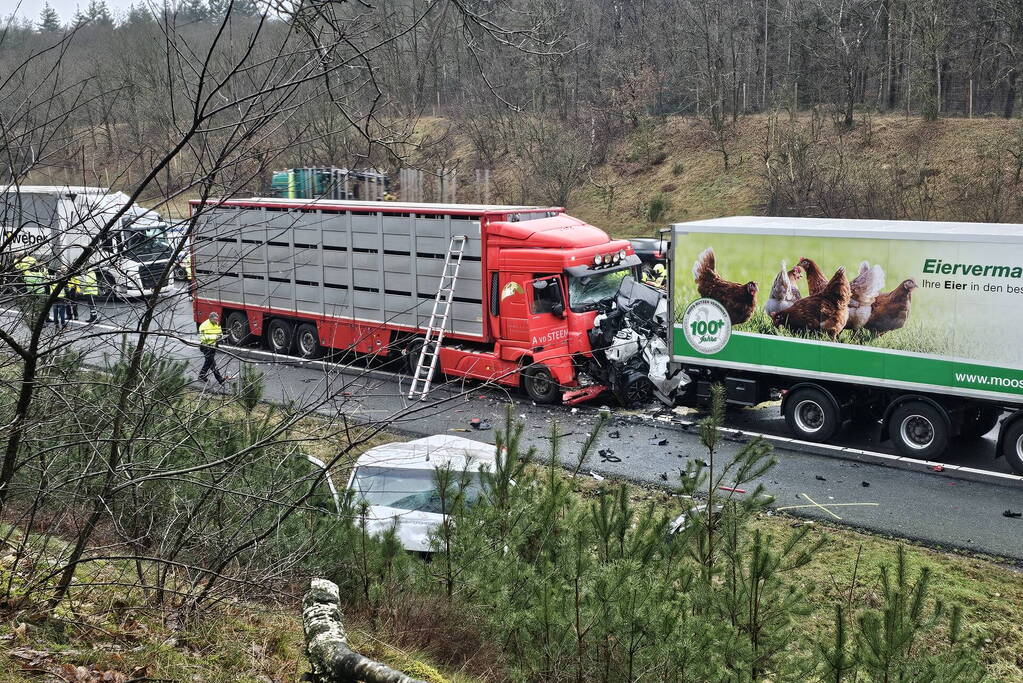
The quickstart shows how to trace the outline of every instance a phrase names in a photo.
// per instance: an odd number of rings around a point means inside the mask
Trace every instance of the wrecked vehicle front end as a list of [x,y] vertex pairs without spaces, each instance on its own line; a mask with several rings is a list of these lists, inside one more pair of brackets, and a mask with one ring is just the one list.
[[623,405],[634,406],[648,403],[655,398],[669,406],[674,405],[680,389],[690,383],[689,377],[679,369],[671,367],[667,336],[670,328],[667,297],[659,290],[637,281],[630,275],[622,279],[616,295],[602,306],[589,333],[593,355],[579,361],[586,366],[579,369],[608,387]]

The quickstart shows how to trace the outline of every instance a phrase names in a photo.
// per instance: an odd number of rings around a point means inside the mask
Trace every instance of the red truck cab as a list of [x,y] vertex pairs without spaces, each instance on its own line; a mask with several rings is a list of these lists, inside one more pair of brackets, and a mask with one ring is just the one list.
[[253,198],[191,203],[197,222],[192,248],[195,277],[194,315],[198,323],[215,310],[224,322],[229,343],[239,344],[260,339],[274,352],[312,358],[332,349],[403,359],[406,370],[412,370],[419,355],[449,237],[466,234],[468,251],[453,295],[457,312],[438,355],[438,370],[448,376],[472,378],[524,389],[536,402],[574,401],[600,394],[607,385],[594,364],[590,336],[598,308],[614,299],[622,278],[641,263],[628,240],[611,240],[604,231],[568,215],[558,207],[522,207]]

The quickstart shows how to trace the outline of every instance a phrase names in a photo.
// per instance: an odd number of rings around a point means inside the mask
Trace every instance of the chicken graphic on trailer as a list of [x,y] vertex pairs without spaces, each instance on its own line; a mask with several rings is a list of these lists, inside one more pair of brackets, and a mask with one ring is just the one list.
[[195,274],[194,316],[198,322],[214,311],[221,315],[229,342],[236,345],[262,340],[275,352],[312,358],[332,349],[405,360],[409,373],[416,367],[452,237],[466,236],[436,371],[449,376],[473,378],[521,388],[536,402],[576,401],[595,396],[608,388],[627,393],[629,380],[590,342],[596,316],[611,307],[621,285],[640,262],[627,240],[611,240],[604,232],[553,207],[457,205],[255,198],[191,204],[197,222],[193,246]]
[[[781,408],[790,430],[801,440],[830,441],[847,422],[874,423],[902,454],[923,460],[941,457],[953,438],[978,438],[998,427],[997,453],[1023,474],[1023,225],[754,217],[731,217],[673,225],[671,239],[671,369],[693,379],[676,399],[697,404],[708,397],[712,383],[724,383],[729,403],[753,406],[781,393]],[[765,301],[757,301],[760,282],[774,282]]]

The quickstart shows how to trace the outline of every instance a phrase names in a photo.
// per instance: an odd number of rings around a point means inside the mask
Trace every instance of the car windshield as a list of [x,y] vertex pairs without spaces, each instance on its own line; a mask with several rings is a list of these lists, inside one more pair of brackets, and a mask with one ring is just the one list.
[[577,312],[592,310],[599,304],[614,298],[624,277],[630,272],[630,268],[623,268],[618,270],[582,277],[569,276],[569,296],[570,308]]
[[[370,466],[363,466],[356,469],[352,486],[359,498],[370,505],[390,507],[407,510],[443,514],[440,496],[436,488],[435,471],[431,469],[416,469]],[[463,492],[465,503],[470,504],[480,497],[481,485],[478,472],[470,472],[468,485]],[[455,481],[460,477],[455,472]]]
[[143,261],[152,260],[158,260],[169,257],[172,249],[166,237],[168,226],[163,223],[140,226],[136,223],[122,231],[122,242],[124,251],[127,256],[134,259]]

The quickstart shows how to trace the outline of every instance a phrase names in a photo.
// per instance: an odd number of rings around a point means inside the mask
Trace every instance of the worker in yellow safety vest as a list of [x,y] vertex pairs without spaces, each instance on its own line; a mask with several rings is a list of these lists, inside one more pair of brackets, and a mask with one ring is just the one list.
[[219,315],[215,312],[211,312],[207,320],[200,324],[198,329],[200,349],[204,358],[204,363],[198,375],[198,379],[203,382],[207,381],[208,374],[212,372],[216,380],[222,385],[231,379],[230,377],[223,377],[216,366],[215,357],[217,346],[223,335],[222,329],[219,323]]
[[654,265],[651,271],[644,274],[643,279],[644,283],[660,289],[664,288],[666,281],[666,268],[664,264],[659,263]]
[[[90,309],[90,316],[87,322],[93,322],[97,319],[98,315],[95,302],[95,297],[99,295],[99,291],[97,279],[97,274],[95,270],[86,270],[86,271],[71,278],[70,283],[73,292],[79,297],[83,299],[88,300]],[[74,318],[78,319],[77,312],[77,308],[74,311]]]
[[70,318],[70,307],[67,296],[69,287],[67,283],[61,281],[64,276],[63,272],[59,272],[55,274],[54,279],[50,286],[51,295],[55,293],[57,298],[53,306],[53,321],[56,325],[57,329],[61,330],[67,327],[69,316]]
[[[30,294],[35,294],[40,295],[46,292],[44,284],[46,277],[41,265],[32,257],[26,255],[18,264],[22,279],[26,287],[26,291]],[[28,267],[22,268],[22,262],[29,260]]]
[[18,260],[15,264],[15,267],[22,281],[24,282],[26,273],[30,271],[34,271],[38,262],[32,255],[25,255]]

